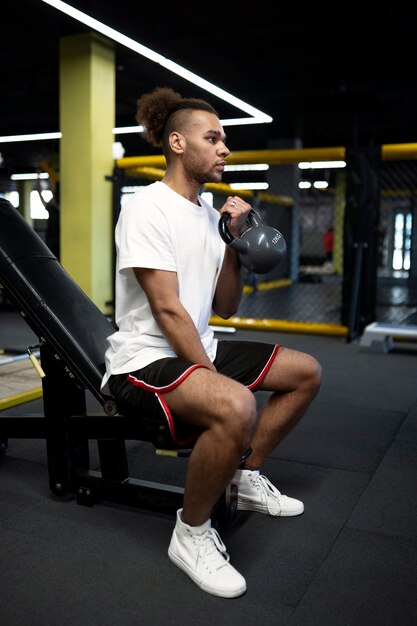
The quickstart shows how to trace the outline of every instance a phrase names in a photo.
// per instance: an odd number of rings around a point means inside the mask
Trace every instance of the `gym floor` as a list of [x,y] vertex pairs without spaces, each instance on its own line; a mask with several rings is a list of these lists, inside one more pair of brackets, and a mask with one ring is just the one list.
[[[247,579],[248,591],[243,597],[227,601],[202,592],[166,556],[174,521],[173,517],[103,502],[91,508],[77,505],[72,495],[59,499],[49,491],[44,440],[10,439],[7,453],[0,461],[0,539],[2,562],[0,573],[0,624],[6,626],[130,626],[239,624],[273,626],[417,626],[417,418],[416,351],[404,349],[381,355],[362,351],[357,343],[348,343],[342,338],[238,330],[234,337],[278,342],[314,355],[323,365],[324,379],[320,393],[303,418],[265,464],[263,472],[285,493],[304,500],[305,514],[295,518],[274,519],[260,514],[242,513],[222,535],[233,563]],[[127,444],[131,476],[182,486],[188,460],[157,457],[151,444],[129,440]],[[23,351],[37,340],[17,314],[0,311],[0,346],[11,345]],[[42,398],[0,412],[15,416],[42,412]],[[267,395],[257,394],[259,407]],[[96,453],[92,441],[93,465]]]

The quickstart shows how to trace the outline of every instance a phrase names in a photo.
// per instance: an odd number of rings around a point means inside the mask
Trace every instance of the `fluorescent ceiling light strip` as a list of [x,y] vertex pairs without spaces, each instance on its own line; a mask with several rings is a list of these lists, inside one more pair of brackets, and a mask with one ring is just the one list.
[[120,127],[112,129],[113,134],[118,135],[122,134],[141,133],[144,131],[144,127],[141,125],[138,126]]
[[250,189],[257,190],[264,189],[268,189],[269,185],[268,183],[264,182],[250,182],[246,183],[230,183],[230,187],[233,189],[240,190]]
[[[28,141],[62,139],[62,132],[50,132],[48,133],[42,133],[26,134],[18,135],[0,136],[0,143],[10,143]],[[143,126],[133,126],[131,127],[127,127],[113,128],[112,131],[115,135],[121,134],[140,133],[144,130]]]
[[259,117],[243,118],[232,118],[228,119],[220,120],[223,126],[229,126],[248,125],[253,124],[270,123],[273,118],[268,116],[267,120],[262,117],[258,116]]
[[319,161],[317,162],[300,162],[298,165],[299,169],[323,169],[338,168],[342,168],[346,167],[346,161]]
[[[260,117],[255,118],[238,118],[222,119],[220,120],[223,126],[228,126],[249,125],[256,124],[265,123],[263,119],[259,118]],[[121,134],[140,133],[144,130],[143,126],[129,126],[127,127],[122,127],[114,128],[112,132],[117,135]]]
[[252,116],[258,120],[256,123],[268,123],[272,122],[272,118],[249,104],[213,84],[171,60],[145,46],[73,7],[67,3],[60,0],[41,0],[60,11],[113,40],[119,43],[167,69],[198,86]]
[[[0,143],[10,143],[28,141],[62,139],[62,132],[50,132],[48,133],[25,134],[19,135],[12,135],[0,137]],[[245,124],[263,123],[263,120],[252,118],[238,118],[232,119],[220,120],[223,126]],[[112,134],[117,135],[139,133],[144,132],[144,127],[140,125],[138,126],[118,127],[112,129]]]
[[50,174],[46,173],[22,173],[20,174],[13,174],[10,176],[11,180],[31,180],[44,179],[48,179]]
[[58,139],[62,137],[62,132],[54,132],[52,133],[25,134],[19,135],[13,135],[0,137],[0,143],[11,143],[23,141],[30,141],[52,139]]
[[269,165],[267,164],[239,164],[241,165],[235,164],[237,165],[226,165],[224,171],[264,171],[269,169]]

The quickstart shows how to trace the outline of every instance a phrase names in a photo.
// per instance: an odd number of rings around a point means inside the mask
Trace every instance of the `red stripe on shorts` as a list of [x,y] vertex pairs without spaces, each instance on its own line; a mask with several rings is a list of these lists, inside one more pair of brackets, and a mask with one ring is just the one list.
[[271,355],[266,364],[259,375],[255,380],[254,382],[249,385],[248,384],[248,389],[252,389],[258,385],[260,384],[267,374],[271,367],[280,347],[279,343],[274,348],[274,349]]
[[207,368],[207,366],[200,364],[194,364],[186,370],[174,381],[168,385],[160,387],[150,385],[144,381],[138,379],[131,374],[127,374],[126,378],[131,383],[155,394],[165,415],[172,438],[177,445],[183,446],[194,442],[196,437],[194,434],[182,440],[178,439],[176,433],[174,420],[171,412],[165,400],[161,394],[171,391],[177,387],[197,368]]

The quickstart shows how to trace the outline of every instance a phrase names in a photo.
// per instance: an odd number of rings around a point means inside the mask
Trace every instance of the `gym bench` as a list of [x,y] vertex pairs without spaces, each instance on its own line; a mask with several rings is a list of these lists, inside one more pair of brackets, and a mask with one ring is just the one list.
[[[104,358],[108,337],[116,328],[73,280],[42,240],[9,201],[0,198],[0,285],[8,299],[39,339],[40,364],[37,368],[42,377],[43,413],[9,416],[0,413],[0,449],[7,450],[8,440],[14,438],[45,439],[50,490],[58,497],[74,493],[78,504],[90,506],[101,500],[172,514],[182,506],[184,488],[130,477],[125,440],[145,441],[153,445],[157,453],[188,457],[199,433],[190,427],[181,432],[162,418],[158,420],[147,415],[128,415],[119,413],[114,399],[103,395],[99,389],[105,369]],[[234,519],[237,511],[237,495],[235,486],[228,486],[213,511],[213,526],[229,525]],[[97,440],[100,471],[90,469],[89,440]],[[86,398],[87,391],[97,400],[103,411],[88,414]]]

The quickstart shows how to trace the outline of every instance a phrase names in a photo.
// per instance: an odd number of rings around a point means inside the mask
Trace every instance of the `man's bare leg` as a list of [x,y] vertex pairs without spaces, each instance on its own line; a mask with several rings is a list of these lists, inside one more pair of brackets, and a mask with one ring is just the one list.
[[181,385],[163,396],[170,409],[185,421],[204,429],[193,448],[187,469],[182,516],[183,521],[191,526],[199,526],[209,519],[213,508],[231,480],[243,454],[251,444],[251,440],[256,422],[256,404],[253,394],[244,386],[222,375],[204,368],[200,368],[191,373]]
[[253,451],[247,461],[247,466],[253,468],[260,468],[271,453],[301,418],[319,391],[322,378],[322,368],[315,358],[307,354],[283,347],[281,347],[267,375],[258,389],[273,392],[260,413],[251,445]]
[[260,471],[265,460],[300,419],[318,392],[322,376],[321,367],[312,356],[281,347],[274,361],[260,388],[265,391],[273,391],[260,414],[251,445],[252,453],[246,462],[242,464],[231,481],[238,487],[238,510],[253,511],[277,517],[297,516],[304,512],[304,505],[302,501],[283,494]]
[[185,421],[201,427],[203,431],[194,446],[189,460],[182,509],[177,510],[177,516],[168,551],[169,559],[183,571],[202,589],[212,594],[227,597],[238,597],[246,591],[246,580],[231,564],[225,546],[216,530],[211,527],[211,516],[213,508],[226,487],[230,483],[245,449],[249,446],[256,420],[256,405],[252,394],[242,385],[211,370],[201,368],[193,371],[175,390],[163,395],[170,409]]
[[260,414],[252,441],[252,453],[248,459],[247,465],[258,469],[283,439],[301,418],[319,391],[322,378],[322,370],[320,365],[313,356],[287,348],[281,347],[268,373],[258,389],[273,392],[267,401]]

